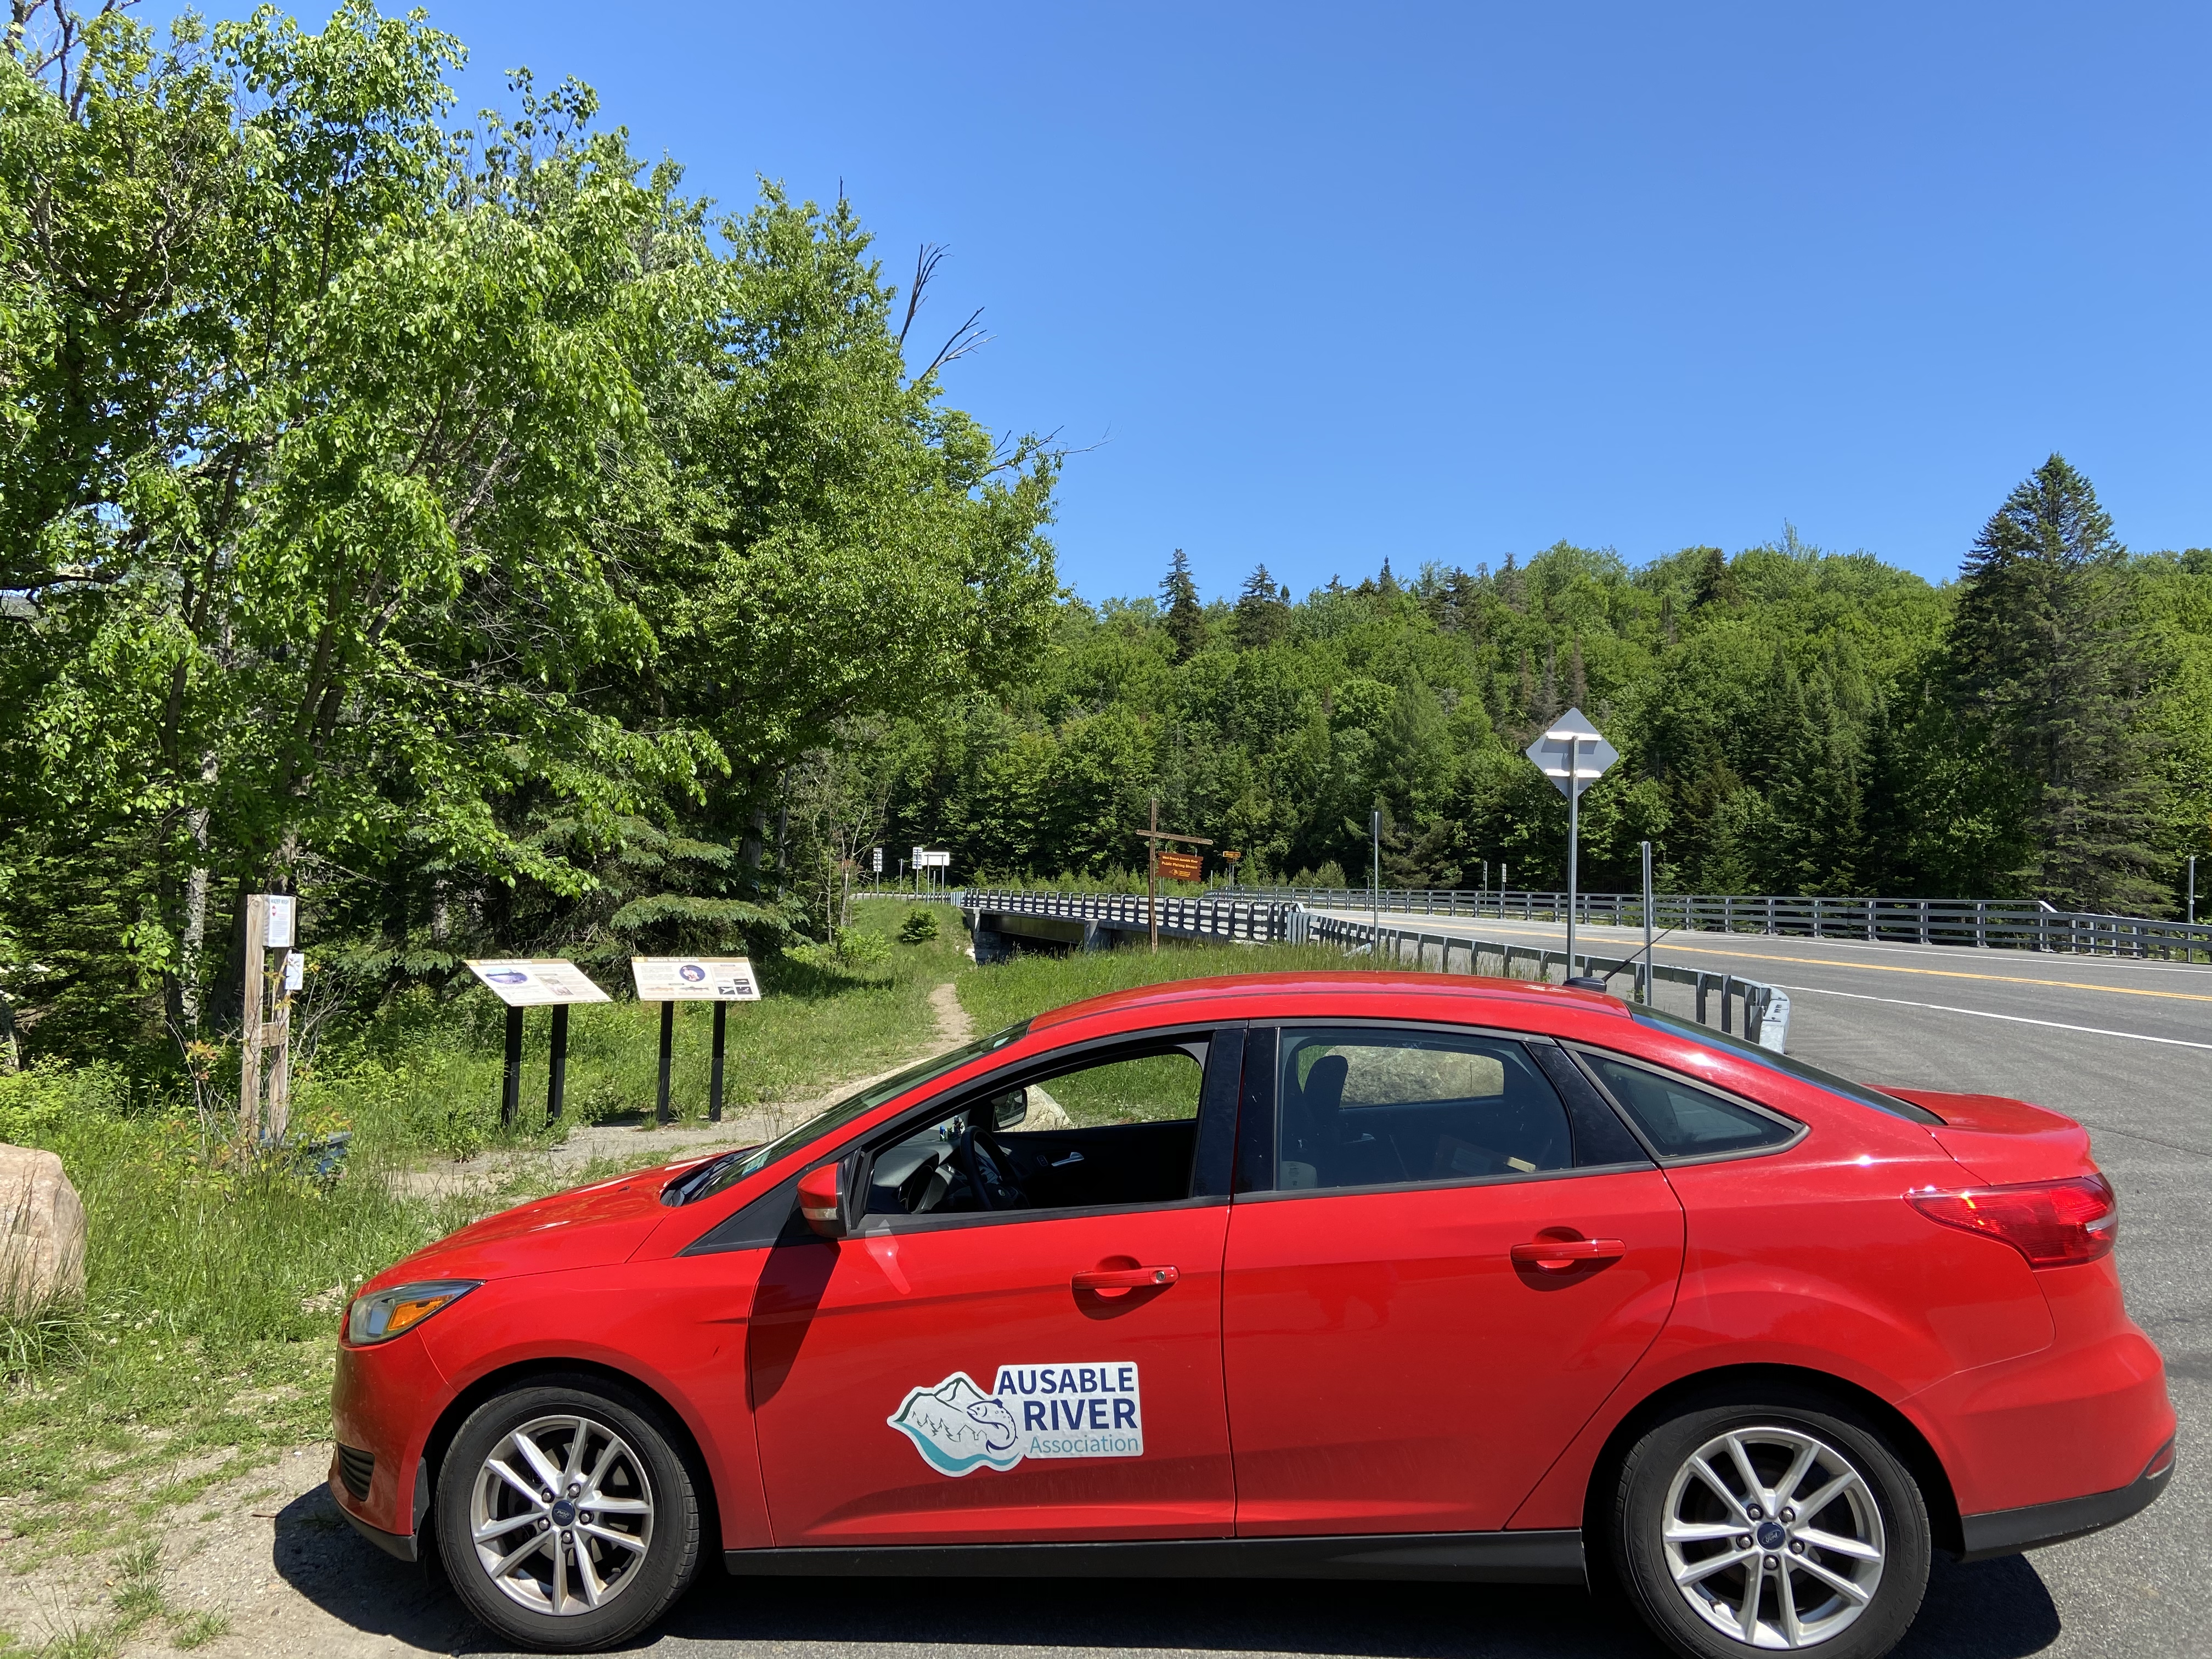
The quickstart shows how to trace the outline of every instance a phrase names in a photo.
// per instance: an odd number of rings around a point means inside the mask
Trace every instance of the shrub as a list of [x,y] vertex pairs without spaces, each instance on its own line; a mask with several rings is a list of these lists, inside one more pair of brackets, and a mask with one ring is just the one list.
[[939,925],[936,915],[927,908],[917,908],[908,914],[899,928],[897,937],[900,942],[911,945],[923,944],[935,939],[939,935]]

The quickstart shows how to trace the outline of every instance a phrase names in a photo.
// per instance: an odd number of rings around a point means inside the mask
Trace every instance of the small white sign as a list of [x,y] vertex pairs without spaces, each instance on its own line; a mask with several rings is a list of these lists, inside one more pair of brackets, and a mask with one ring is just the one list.
[[574,963],[564,959],[495,959],[467,962],[468,968],[509,1007],[609,1002],[611,999]]
[[878,846],[872,848],[872,872],[879,876],[883,872],[884,860],[884,849]]
[[295,949],[288,951],[285,958],[283,983],[284,991],[288,994],[296,993],[303,988],[304,978],[304,953]]
[[295,942],[295,934],[296,900],[293,895],[272,894],[266,896],[266,922],[264,944],[267,949],[289,949]]
[[659,958],[632,957],[632,967],[637,997],[641,1001],[703,1000],[718,1001],[757,1000],[762,997],[757,977],[747,958]]
[[951,860],[950,851],[933,850],[924,848],[915,848],[914,863],[916,868],[948,868]]

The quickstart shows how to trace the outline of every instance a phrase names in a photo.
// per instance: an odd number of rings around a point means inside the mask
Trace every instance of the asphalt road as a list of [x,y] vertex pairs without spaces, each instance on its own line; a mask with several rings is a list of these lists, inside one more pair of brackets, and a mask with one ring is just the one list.
[[[1984,1091],[2026,1098],[2068,1113],[2090,1127],[2095,1155],[2123,1194],[2122,1271],[2130,1310],[2163,1350],[2183,1425],[2181,1457],[2171,1492],[2148,1512],[2121,1528],[2031,1555],[1960,1567],[1939,1559],[1920,1620],[1899,1653],[1923,1659],[2014,1659],[2014,1656],[2212,1655],[2212,1478],[2203,1451],[2212,1412],[2212,968],[1931,947],[1686,934],[1662,943],[1658,959],[1765,980],[1792,992],[1790,1052],[1863,1081]],[[711,1570],[642,1652],[726,1659],[876,1654],[983,1656],[1129,1654],[1450,1656],[1454,1659],[1580,1659],[1658,1654],[1655,1643],[1583,1594],[1561,1590],[1382,1583],[839,1581],[731,1581]],[[1544,925],[1484,921],[1480,936],[1536,941],[1560,932]],[[452,1602],[434,1591],[415,1606],[433,1626],[451,1618]],[[1592,947],[1635,949],[1642,935],[1591,929]],[[490,1652],[446,1623],[453,1651]]]

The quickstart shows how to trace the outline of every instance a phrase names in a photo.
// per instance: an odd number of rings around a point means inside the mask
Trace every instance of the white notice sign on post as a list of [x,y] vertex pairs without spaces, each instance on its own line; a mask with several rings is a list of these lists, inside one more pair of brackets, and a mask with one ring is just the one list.
[[495,959],[467,962],[467,965],[476,976],[509,1007],[608,1002],[612,999],[571,962],[567,960]]
[[287,949],[294,945],[296,901],[295,896],[280,894],[266,895],[267,907],[264,945],[266,949]]
[[641,1001],[708,1000],[713,1001],[757,1000],[762,997],[757,977],[747,958],[632,958],[632,967],[637,997]]
[[305,957],[304,953],[295,949],[288,951],[284,963],[283,982],[284,991],[287,994],[296,994],[303,988]]

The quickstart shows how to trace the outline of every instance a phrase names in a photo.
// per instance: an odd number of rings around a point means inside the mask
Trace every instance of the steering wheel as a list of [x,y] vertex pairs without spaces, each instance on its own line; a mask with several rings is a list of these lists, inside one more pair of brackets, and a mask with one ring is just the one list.
[[1027,1207],[1027,1197],[1011,1175],[1015,1164],[994,1133],[972,1124],[963,1129],[955,1146],[955,1159],[981,1206],[990,1211]]

